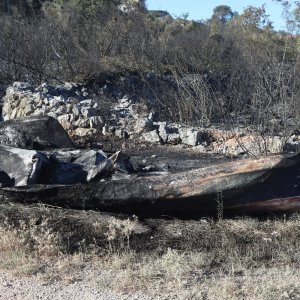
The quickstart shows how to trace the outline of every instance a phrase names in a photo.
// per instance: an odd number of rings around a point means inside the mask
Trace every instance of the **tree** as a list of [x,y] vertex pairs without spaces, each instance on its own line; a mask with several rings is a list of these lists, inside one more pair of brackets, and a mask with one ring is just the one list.
[[234,14],[229,6],[225,5],[220,5],[216,7],[215,7],[213,11],[212,20],[217,20],[223,23],[225,23],[230,20],[231,20]]

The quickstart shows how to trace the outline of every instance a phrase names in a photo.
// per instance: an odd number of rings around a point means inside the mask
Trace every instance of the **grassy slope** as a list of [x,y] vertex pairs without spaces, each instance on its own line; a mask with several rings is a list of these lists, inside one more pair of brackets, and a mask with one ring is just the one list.
[[300,219],[298,215],[287,218],[263,220],[242,218],[215,221],[208,219],[187,221],[155,219],[138,221],[136,217],[114,216],[93,212],[72,211],[40,206],[25,206],[13,204],[0,204],[0,269],[12,269],[19,275],[39,274],[48,280],[59,279],[78,280],[90,274],[89,278],[101,289],[105,288],[123,293],[142,291],[150,295],[168,294],[180,299],[300,299],[299,265],[300,259]]

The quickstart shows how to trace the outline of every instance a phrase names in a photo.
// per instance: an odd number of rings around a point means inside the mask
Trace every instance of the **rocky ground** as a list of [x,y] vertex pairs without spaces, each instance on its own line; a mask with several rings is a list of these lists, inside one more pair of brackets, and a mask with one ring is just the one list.
[[[129,141],[147,142],[156,145],[180,145],[184,147],[193,147],[199,152],[225,155],[230,156],[250,155],[255,156],[262,154],[284,152],[294,152],[299,149],[300,141],[299,133],[291,128],[298,126],[296,120],[288,120],[290,128],[288,135],[279,130],[275,135],[258,134],[254,129],[242,123],[238,126],[225,129],[220,125],[210,124],[206,127],[194,127],[170,122],[162,121],[158,113],[152,105],[150,100],[146,103],[142,101],[140,97],[133,93],[127,93],[120,88],[110,92],[110,106],[102,99],[108,99],[109,88],[105,85],[100,88],[96,89],[97,93],[93,93],[85,87],[71,83],[66,83],[62,85],[54,86],[45,83],[39,86],[34,86],[28,83],[16,82],[7,88],[3,101],[2,115],[4,120],[8,120],[28,116],[43,116],[47,115],[56,118],[74,139],[99,136],[101,141],[106,138],[122,140],[125,144]],[[270,127],[274,128],[281,122],[275,117],[270,121]]]

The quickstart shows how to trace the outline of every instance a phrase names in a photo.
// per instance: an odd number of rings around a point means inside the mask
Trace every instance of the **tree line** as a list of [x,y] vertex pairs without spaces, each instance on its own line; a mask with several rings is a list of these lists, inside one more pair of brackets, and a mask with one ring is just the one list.
[[292,7],[290,1],[280,1],[286,17],[287,31],[275,31],[263,6],[257,7],[249,6],[239,15],[226,5],[216,6],[210,19],[202,21],[189,21],[184,18],[173,18],[167,14],[162,17],[135,4],[127,3],[129,9],[120,10],[120,0],[56,0],[52,1],[30,0],[26,1],[4,0],[1,5],[0,28],[0,80],[8,82],[18,80],[40,82],[47,80],[87,82],[96,81],[110,74],[136,74],[146,81],[148,72],[154,72],[157,77],[172,76],[173,91],[168,95],[157,95],[157,102],[167,118],[188,123],[203,124],[222,119],[235,122],[238,116],[243,115],[245,122],[256,125],[260,132],[267,132],[275,130],[284,130],[288,123],[295,118],[299,104],[299,96],[300,40],[299,36],[300,20],[300,6],[298,2]]

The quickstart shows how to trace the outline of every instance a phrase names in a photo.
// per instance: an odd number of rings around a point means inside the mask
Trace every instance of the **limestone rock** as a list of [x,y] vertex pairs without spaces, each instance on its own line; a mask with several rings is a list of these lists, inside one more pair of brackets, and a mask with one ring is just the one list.
[[91,128],[95,128],[101,130],[104,125],[104,122],[102,117],[100,116],[93,116],[89,117],[90,126]]
[[148,108],[145,104],[132,104],[129,108],[130,112],[135,119],[144,118],[148,117],[148,116],[150,112]]
[[182,142],[183,143],[191,146],[195,146],[199,144],[201,134],[197,129],[191,128],[179,128],[179,132],[180,138]]
[[156,130],[151,131],[147,132],[146,132],[142,134],[143,139],[148,142],[153,143],[159,143],[161,141],[159,136]]
[[134,129],[135,133],[139,134],[143,132],[151,131],[153,128],[153,121],[151,119],[147,118],[140,118],[142,119],[137,119],[135,123]]

